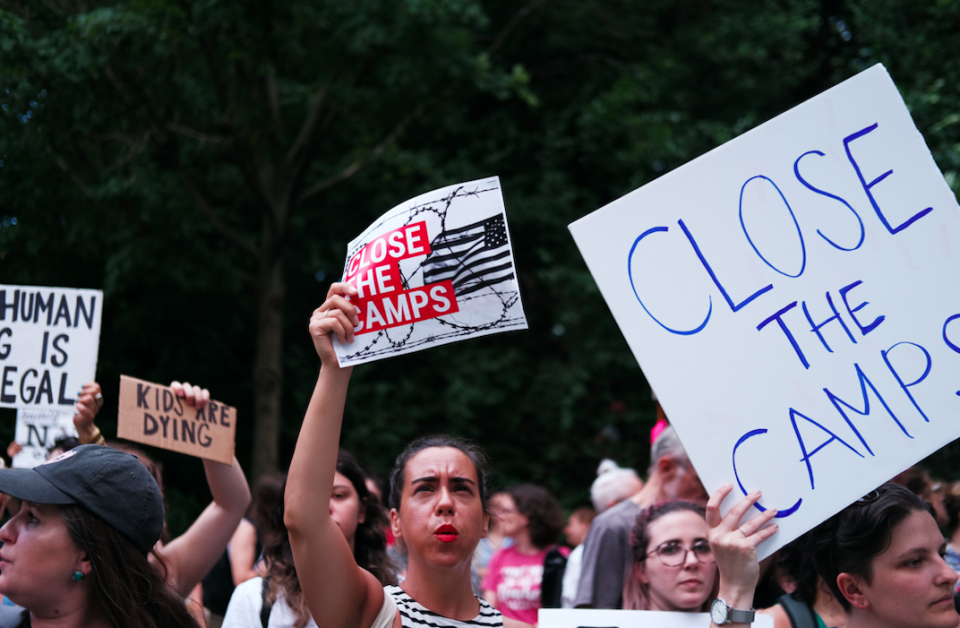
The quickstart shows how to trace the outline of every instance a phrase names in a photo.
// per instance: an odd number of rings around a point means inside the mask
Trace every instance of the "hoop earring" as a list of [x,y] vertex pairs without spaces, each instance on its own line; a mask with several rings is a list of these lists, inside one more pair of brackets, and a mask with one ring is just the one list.
[[75,582],[79,582],[83,580],[84,576],[80,571],[75,571],[72,577]]

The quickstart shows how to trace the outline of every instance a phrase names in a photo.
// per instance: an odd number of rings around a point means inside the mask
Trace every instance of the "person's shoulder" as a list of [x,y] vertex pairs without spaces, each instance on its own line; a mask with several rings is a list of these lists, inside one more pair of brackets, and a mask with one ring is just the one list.
[[480,610],[477,617],[472,621],[467,623],[474,625],[479,625],[494,628],[503,626],[503,619],[500,611],[495,608],[482,598],[477,597],[480,604]]
[[262,608],[262,593],[263,579],[258,576],[242,583],[235,588],[231,597],[223,622],[223,628],[246,628],[253,625],[252,621],[258,618]]
[[602,529],[612,528],[621,529],[625,526],[632,527],[637,516],[641,511],[640,507],[635,504],[632,500],[626,499],[605,511],[596,517],[591,525],[591,530],[595,528]]
[[24,619],[25,609],[18,606],[12,606],[0,605],[0,628],[16,628],[20,626]]
[[258,576],[245,581],[234,588],[234,595],[255,595],[259,598],[261,595],[263,584],[263,578]]

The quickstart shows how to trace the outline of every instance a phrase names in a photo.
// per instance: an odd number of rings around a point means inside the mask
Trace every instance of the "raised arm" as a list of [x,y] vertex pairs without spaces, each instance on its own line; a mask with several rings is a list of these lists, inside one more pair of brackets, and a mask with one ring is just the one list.
[[[207,480],[213,500],[185,533],[158,550],[168,569],[167,581],[180,595],[186,597],[213,566],[222,554],[251,501],[250,491],[239,462],[234,458],[231,466],[208,460],[203,461]],[[170,387],[190,405],[201,408],[209,402],[210,396],[207,390],[185,383],[173,382]]]
[[[720,577],[718,597],[731,608],[743,610],[751,609],[760,571],[756,549],[758,545],[772,536],[778,529],[778,524],[770,522],[778,512],[772,508],[741,525],[741,519],[761,497],[760,491],[755,491],[742,499],[722,518],[720,512],[720,505],[734,487],[728,484],[717,490],[711,497],[707,505],[706,518],[709,529],[709,540],[719,571]],[[748,625],[744,623],[730,623],[726,626]],[[712,627],[718,624],[711,622]]]
[[330,516],[329,499],[334,480],[345,401],[352,368],[340,368],[333,346],[334,336],[342,344],[351,343],[358,312],[346,297],[357,293],[349,284],[339,283],[331,285],[325,303],[313,313],[308,327],[321,363],[320,373],[303,422],[289,470],[285,495],[285,522],[301,587],[311,613],[323,626],[333,628],[369,628],[383,603],[383,591],[376,578],[358,566],[343,534]]
[[95,381],[85,385],[78,396],[76,407],[76,413],[73,417],[73,421],[78,433],[78,438],[82,444],[104,444],[104,438],[93,421],[103,404],[103,399],[100,386]]

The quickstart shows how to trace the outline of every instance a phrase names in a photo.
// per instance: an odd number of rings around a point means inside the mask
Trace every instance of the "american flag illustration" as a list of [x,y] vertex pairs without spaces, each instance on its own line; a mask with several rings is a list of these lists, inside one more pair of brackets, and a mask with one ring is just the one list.
[[441,232],[431,243],[431,252],[423,262],[425,285],[451,279],[457,296],[465,295],[498,283],[514,279],[512,260],[508,244],[504,216],[500,214],[469,225]]

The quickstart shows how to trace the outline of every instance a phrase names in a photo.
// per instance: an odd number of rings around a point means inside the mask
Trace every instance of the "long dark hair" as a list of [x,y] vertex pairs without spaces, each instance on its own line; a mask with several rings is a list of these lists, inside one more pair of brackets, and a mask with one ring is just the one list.
[[180,597],[168,586],[159,570],[122,534],[83,507],[74,505],[61,505],[58,513],[64,522],[74,544],[86,553],[91,562],[92,596],[113,627],[120,628],[135,626],[146,628],[197,628],[197,624]]
[[532,484],[522,484],[510,488],[506,491],[512,498],[520,514],[527,518],[530,540],[537,549],[542,550],[555,543],[564,525],[563,512],[558,501],[546,488]]
[[[649,610],[650,603],[649,588],[647,584],[641,581],[634,571],[637,565],[644,563],[648,558],[650,538],[649,527],[653,522],[665,516],[679,512],[693,512],[705,519],[705,511],[702,507],[687,501],[674,500],[660,503],[645,509],[638,515],[631,534],[631,544],[633,551],[633,567],[628,573],[624,584],[623,601],[625,610]],[[708,596],[698,611],[703,612],[707,611],[712,600],[716,595],[719,584],[719,578],[715,578],[713,593]]]
[[873,575],[872,563],[874,558],[888,549],[892,541],[893,529],[915,512],[926,512],[936,519],[934,507],[902,485],[886,483],[838,513],[810,532],[808,546],[817,570],[845,611],[850,612],[852,605],[841,592],[837,583],[837,576],[842,572],[863,578],[869,585]]
[[[359,496],[360,502],[365,511],[364,521],[358,525],[354,540],[354,557],[358,565],[371,573],[384,585],[396,583],[396,567],[386,552],[385,526],[389,523],[384,509],[366,487],[364,473],[352,455],[342,449],[338,454],[336,471],[348,478]],[[264,557],[269,579],[267,601],[274,603],[281,591],[285,601],[295,616],[294,628],[304,628],[309,621],[311,616],[299,582],[289,541],[289,535],[284,523],[284,496],[286,485],[285,481],[271,523],[264,531]]]
[[489,495],[487,483],[489,475],[489,469],[486,458],[480,447],[468,440],[444,435],[432,435],[417,438],[409,444],[397,458],[390,476],[390,486],[389,507],[399,511],[400,507],[407,463],[414,456],[421,451],[431,448],[452,448],[457,449],[466,455],[473,465],[478,477],[478,489],[484,513],[488,513],[488,501]]

